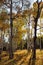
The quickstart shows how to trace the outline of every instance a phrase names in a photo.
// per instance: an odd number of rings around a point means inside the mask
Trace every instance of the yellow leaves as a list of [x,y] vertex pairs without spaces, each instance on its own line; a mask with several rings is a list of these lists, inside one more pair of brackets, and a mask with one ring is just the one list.
[[36,1],[33,5],[32,14],[36,19],[38,9],[38,5]]
[[17,13],[16,15],[18,18],[22,16],[20,13]]
[[41,11],[40,18],[43,18],[43,8]]
[[32,10],[32,14],[35,19],[37,15],[37,12],[33,11]]
[[20,44],[21,38],[19,37],[17,38],[13,37],[13,41],[17,43],[18,44]]
[[22,39],[22,35],[24,32],[24,35],[27,31],[26,30],[22,30],[22,26],[26,25],[25,24],[25,21],[22,16],[23,15],[18,14],[20,15],[16,14],[20,17],[17,17],[13,22],[13,28],[17,29],[16,30],[15,36],[14,36],[13,40],[18,43],[20,43]]
[[37,13],[38,9],[38,4],[35,2],[33,5],[33,8]]
[[18,34],[26,33],[28,31],[26,30],[20,30],[22,31],[18,31]]
[[[33,14],[35,18],[37,15],[38,8],[38,4],[39,4],[39,10],[41,11],[43,7],[43,2],[39,2],[37,5],[37,3],[36,1],[33,5],[33,11],[34,13]],[[40,16],[43,17],[43,15]]]
[[0,28],[3,30],[7,29],[8,27],[9,29],[9,23],[3,23],[7,20],[5,19],[8,19],[8,17],[7,13],[5,9],[4,8],[0,14]]
[[27,15],[29,12],[28,10],[24,10],[23,14]]
[[10,27],[10,25],[8,24],[4,24],[3,26],[3,30],[4,30]]
[[22,19],[18,19],[19,26],[23,26],[24,24],[24,23]]
[[33,5],[32,15],[36,18],[38,9],[38,5],[39,3],[39,9],[41,13],[40,16],[40,18],[43,18],[43,10],[42,12],[43,6],[43,2],[39,2],[37,5],[37,3],[36,1]]
[[31,9],[29,10],[24,10],[23,14],[23,18],[24,17],[31,15]]
[[41,2],[40,5],[40,9],[42,9],[43,7],[43,2]]
[[43,18],[43,12],[40,16],[40,18]]
[[17,33],[16,34],[13,38],[13,42],[14,40],[17,44],[20,43],[20,42],[22,38],[22,33],[19,32]]
[[18,27],[16,28],[21,27],[25,24],[24,23],[22,17],[21,19],[17,18],[14,22],[13,20],[13,26]]
[[0,29],[4,30],[10,27],[11,26],[7,23],[5,24],[1,19],[0,21]]
[[0,19],[4,20],[8,18],[8,16],[6,12],[1,12],[0,17]]
[[0,23],[0,29],[2,29],[3,25],[2,20]]
[[15,19],[13,22],[13,26],[17,26],[17,21]]

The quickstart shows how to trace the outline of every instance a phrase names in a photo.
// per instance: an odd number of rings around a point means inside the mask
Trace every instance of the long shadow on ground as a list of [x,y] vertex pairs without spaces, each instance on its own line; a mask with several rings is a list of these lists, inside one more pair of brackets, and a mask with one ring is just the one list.
[[30,58],[28,65],[35,65],[35,59]]

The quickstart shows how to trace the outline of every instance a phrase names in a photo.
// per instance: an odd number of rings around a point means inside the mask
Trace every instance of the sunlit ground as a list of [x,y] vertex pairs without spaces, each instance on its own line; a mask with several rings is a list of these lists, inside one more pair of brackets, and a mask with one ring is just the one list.
[[9,54],[6,52],[2,52],[1,57],[2,55],[2,61],[1,59],[0,65],[43,65],[43,50],[38,50],[40,49],[36,50],[36,60],[34,60],[30,59],[30,58],[32,54],[29,50],[29,52],[26,50],[17,50],[14,54],[14,58],[9,60]]

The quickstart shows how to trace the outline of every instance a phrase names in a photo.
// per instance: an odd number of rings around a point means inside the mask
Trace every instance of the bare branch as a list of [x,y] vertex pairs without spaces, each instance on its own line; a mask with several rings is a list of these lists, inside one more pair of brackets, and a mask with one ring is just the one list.
[[10,4],[8,3],[2,3],[5,5],[9,8],[10,8]]

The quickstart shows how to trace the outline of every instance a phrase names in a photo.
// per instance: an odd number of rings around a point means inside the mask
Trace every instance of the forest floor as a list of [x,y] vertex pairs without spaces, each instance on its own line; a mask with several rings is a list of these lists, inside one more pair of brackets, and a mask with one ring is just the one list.
[[43,50],[38,50],[40,49],[36,50],[36,60],[32,60],[31,58],[32,54],[32,52],[25,50],[17,50],[14,54],[14,58],[13,59],[9,59],[9,54],[7,52],[3,51],[1,56],[2,56],[1,60],[2,59],[0,62],[0,65],[43,65]]

